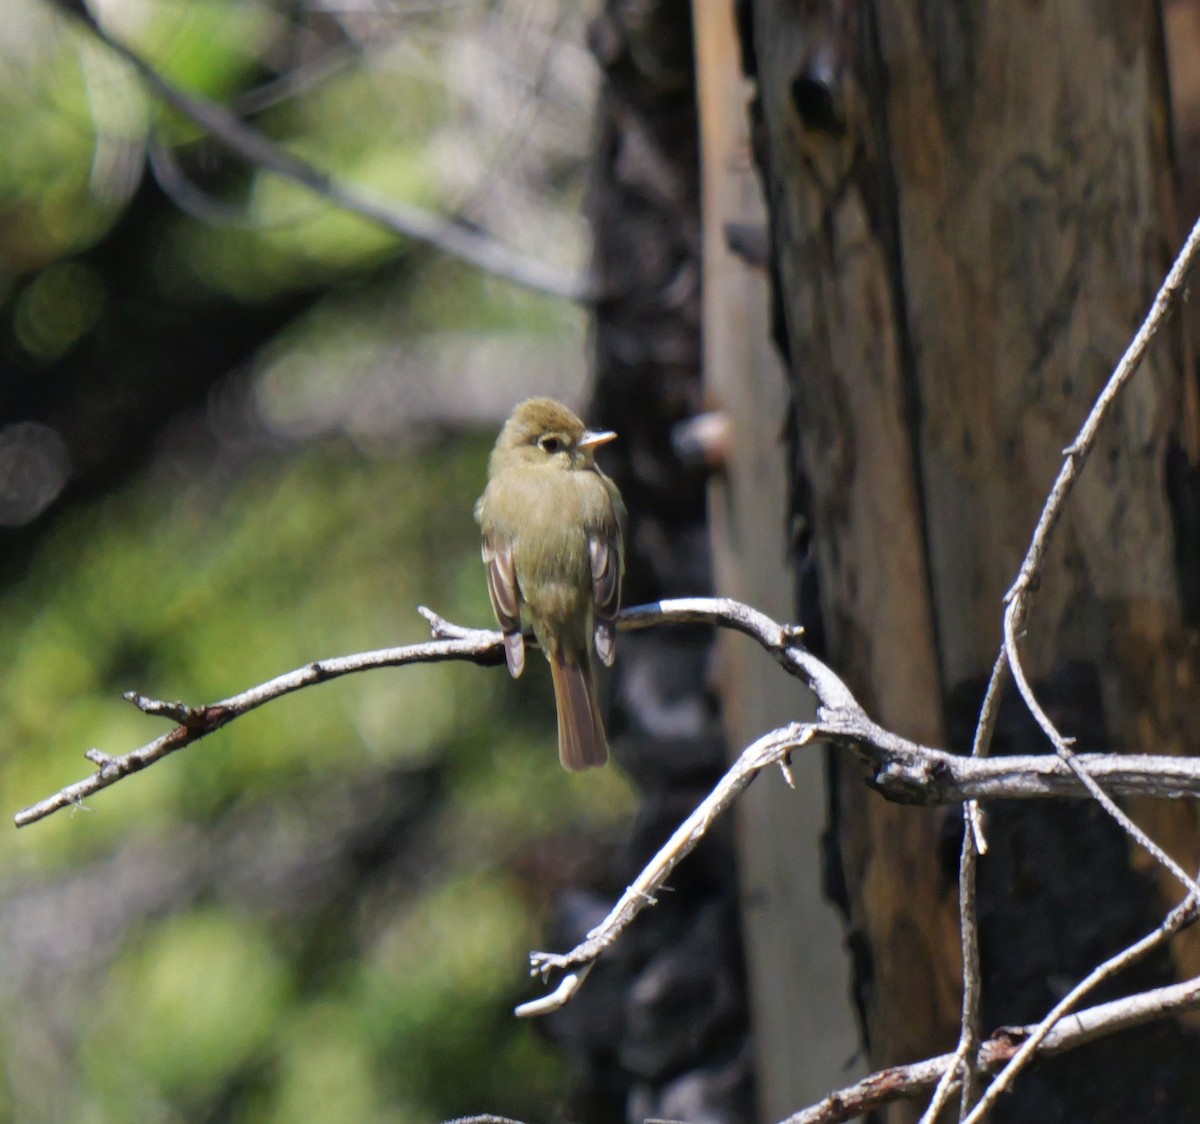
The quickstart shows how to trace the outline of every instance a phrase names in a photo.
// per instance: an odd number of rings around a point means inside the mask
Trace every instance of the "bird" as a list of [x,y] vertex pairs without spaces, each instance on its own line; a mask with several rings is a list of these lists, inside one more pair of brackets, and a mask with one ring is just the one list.
[[595,465],[595,450],[617,437],[612,431],[591,431],[571,409],[550,397],[532,397],[517,404],[503,426],[489,458],[487,484],[474,509],[482,534],[482,554],[491,604],[502,633],[507,668],[515,679],[525,671],[525,622],[550,665],[557,710],[559,755],[562,766],[572,772],[604,765],[609,757],[607,737],[597,703],[591,651],[608,667],[615,660],[615,635],[624,571],[623,542],[626,512],[618,487]]

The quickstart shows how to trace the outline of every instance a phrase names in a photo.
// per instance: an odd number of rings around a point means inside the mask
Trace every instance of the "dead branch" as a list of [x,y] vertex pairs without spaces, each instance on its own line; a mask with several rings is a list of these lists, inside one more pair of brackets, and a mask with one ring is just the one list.
[[[856,754],[872,771],[868,781],[887,798],[904,803],[936,805],[972,800],[1085,797],[1088,790],[1063,760],[1049,755],[973,759],[918,744],[884,729],[872,721],[837,674],[800,645],[801,629],[774,621],[747,605],[725,598],[687,598],[662,601],[623,610],[618,625],[624,631],[662,625],[702,622],[739,631],[758,641],[785,669],[803,680],[819,699],[816,722],[790,725],[767,733],[744,752],[694,814],[711,822],[763,767],[785,763],[788,753],[812,740],[836,744]],[[13,821],[21,828],[82,800],[216,731],[242,715],[284,695],[353,673],[410,664],[462,660],[488,666],[503,661],[501,633],[455,625],[422,607],[435,638],[428,642],[318,660],[214,703],[196,706],[153,699],[132,690],[125,697],[146,714],[174,720],[175,728],[122,756],[91,749],[84,755],[99,767],[93,774],[16,813]],[[1200,759],[1170,756],[1078,754],[1079,764],[1114,793],[1168,798],[1200,796]],[[679,854],[661,874],[665,878],[683,854]]]
[[[978,985],[969,976],[960,1046],[944,1058],[887,1071],[836,1095],[813,1109],[792,1121],[849,1119],[836,1106],[871,1096],[914,1096],[937,1083],[935,1107],[971,1078],[971,1068],[990,1070],[1011,1062],[967,1119],[979,1121],[1031,1056],[1076,1044],[1086,1025],[1092,1037],[1130,1017],[1142,1022],[1176,1009],[1171,1002],[1196,1004],[1194,982],[1103,1007],[1112,1017],[1090,1020],[1066,1012],[1092,988],[1193,920],[1200,887],[1136,828],[1112,802],[1110,793],[1175,797],[1200,795],[1200,759],[1167,756],[1077,754],[1046,717],[1025,680],[1016,650],[1015,629],[1022,617],[1023,594],[1036,575],[1054,520],[1043,518],[1039,534],[1005,614],[1006,645],[981,715],[974,756],[963,757],[913,742],[876,725],[837,675],[801,645],[802,630],[773,620],[751,607],[722,597],[679,599],[626,609],[620,616],[623,631],[671,623],[705,623],[741,631],[764,647],[786,671],[802,679],[818,698],[816,722],[791,724],[767,733],[749,747],[634,881],[606,918],[580,945],[564,954],[534,953],[530,958],[534,974],[567,973],[553,993],[520,1007],[519,1015],[542,1014],[562,1006],[578,991],[593,964],[660,890],[676,867],[761,770],[779,764],[787,775],[788,755],[812,741],[825,741],[849,749],[870,767],[872,785],[888,798],[922,805],[968,801],[962,868],[965,954],[973,923],[974,857],[978,850],[971,813],[977,800],[1079,796],[1096,798],[1193,893],[1158,930],[1096,969],[1003,1059],[992,1038],[975,1052]],[[431,642],[318,661],[213,704],[197,707],[127,695],[145,713],[175,720],[174,730],[117,758],[93,749],[85,755],[98,766],[96,773],[17,813],[16,824],[23,827],[113,784],[275,698],[346,674],[383,667],[460,658],[487,665],[503,659],[499,633],[456,626],[423,609],[435,635]],[[1057,750],[1057,755],[987,758],[989,700],[997,700],[1008,672]],[[1095,410],[1070,451],[1054,496],[1064,496],[1099,424]],[[1180,260],[1200,247],[1199,222]],[[1133,372],[1124,359],[1113,381]],[[1112,381],[1096,407],[1113,399]]]
[[[813,727],[797,722],[768,734],[746,749],[709,795],[681,825],[625,892],[602,923],[589,934],[586,940],[566,954],[531,953],[531,973],[546,978],[552,972],[587,968],[612,945],[644,907],[656,904],[655,896],[679,862],[700,842],[712,824],[763,769],[785,762],[788,754],[813,739]],[[547,1013],[564,1005],[579,990],[577,984],[567,989],[559,988],[553,995],[518,1007],[517,1014],[524,1017]]]
[[[579,978],[565,980],[554,993],[517,1008],[520,1016],[541,1015],[565,1005],[580,987],[587,968],[610,947],[645,907],[656,903],[655,894],[710,827],[761,771],[774,765],[785,766],[790,753],[810,742],[821,741],[847,746],[871,762],[876,771],[872,783],[885,795],[918,803],[954,803],[949,791],[959,792],[958,800],[1045,796],[1084,796],[1087,790],[1060,758],[1037,756],[972,759],[917,745],[877,727],[851,698],[852,709],[835,714],[822,703],[815,723],[793,723],[765,735],[745,750],[731,768],[639,874],[605,918],[580,944],[565,954],[531,953],[531,971],[543,978],[556,971],[575,973]],[[1192,778],[1188,787],[1174,788],[1176,794],[1200,795],[1194,784],[1200,777],[1200,759],[1081,754],[1081,765],[1117,792],[1147,791],[1140,782],[1155,778],[1150,787],[1157,789],[1160,768]],[[1137,776],[1138,764],[1149,769],[1145,776]],[[687,619],[696,619],[694,610],[687,611]],[[673,602],[661,602],[661,608],[673,607]]]
[[[1142,325],[1129,344],[1072,443],[1064,451],[1064,462],[1044,505],[1014,585],[1007,594],[1003,623],[1004,640],[992,671],[973,738],[972,759],[986,759],[999,714],[1000,702],[1010,674],[1015,677],[1021,696],[1060,757],[1122,828],[1197,896],[1200,887],[1112,801],[1107,791],[1082,763],[1047,716],[1027,681],[1020,660],[1017,638],[1025,622],[1051,538],[1076,479],[1087,460],[1112,404],[1139,368],[1157,332],[1186,291],[1185,282],[1200,252],[1200,223],[1198,219],[1169,270]],[[979,1036],[981,992],[975,894],[978,857],[987,851],[978,803],[973,799],[964,804],[964,833],[960,856],[959,898],[963,956],[963,1001],[959,1048],[965,1073],[958,1119],[980,1120],[997,1093],[990,1092],[975,1112],[970,1110],[974,1095],[972,1049]],[[1023,1061],[1009,1068],[998,1085],[1013,1080]],[[1047,1029],[1053,1026],[1054,1010],[1045,1019]]]
[[[1189,896],[1171,911],[1158,928],[1096,967],[1078,984],[1067,993],[1035,1027],[1029,1028],[1030,1033],[970,1113],[965,1115],[964,1124],[979,1124],[1023,1069],[1031,1062],[1074,1006],[1099,985],[1139,960],[1183,929],[1193,925],[1200,915],[1200,908],[1195,897]],[[1130,998],[1129,1002],[1144,1000],[1153,993],[1148,992]]]
[[[1037,1052],[1043,1056],[1063,1053],[1110,1034],[1200,1007],[1200,979],[1194,979],[1091,1007],[1065,1018],[1041,1040]],[[899,1100],[915,1099],[927,1093],[956,1064],[958,1055],[954,1053],[882,1070],[829,1095],[817,1103],[784,1119],[780,1124],[840,1124]],[[996,1072],[1018,1053],[1038,1030],[1037,1026],[1002,1028],[980,1045],[979,1068],[986,1073]],[[951,1092],[958,1081],[952,1080]]]
[[324,660],[318,660],[212,704],[192,706],[182,702],[164,702],[130,690],[124,697],[148,715],[169,718],[178,724],[169,732],[123,755],[113,756],[93,748],[84,755],[98,767],[95,773],[18,812],[13,819],[17,827],[25,827],[65,807],[78,806],[87,797],[205,737],[239,717],[274,699],[349,674],[380,668],[464,658],[485,665],[503,661],[501,635],[495,632],[446,626],[445,632],[438,632],[439,617],[422,608],[423,613],[434,625],[436,639],[430,642],[377,650]]

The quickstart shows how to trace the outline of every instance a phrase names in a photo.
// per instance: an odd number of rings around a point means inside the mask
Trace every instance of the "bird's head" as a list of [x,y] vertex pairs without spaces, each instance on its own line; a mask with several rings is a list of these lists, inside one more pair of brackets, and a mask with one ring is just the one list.
[[591,468],[594,464],[594,452],[597,447],[615,438],[616,433],[590,431],[573,411],[554,399],[538,397],[528,399],[518,404],[504,426],[493,453],[494,460],[498,458],[503,462],[534,466],[551,466],[566,470]]

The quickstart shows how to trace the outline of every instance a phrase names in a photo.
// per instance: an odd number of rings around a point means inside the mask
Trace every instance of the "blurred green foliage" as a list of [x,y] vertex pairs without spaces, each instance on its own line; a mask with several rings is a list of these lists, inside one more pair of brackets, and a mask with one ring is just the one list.
[[[109,971],[79,984],[92,996],[77,1042],[82,1066],[67,1120],[207,1119],[218,1101],[229,1120],[432,1120],[467,1111],[548,1112],[563,1079],[528,1027],[510,1015],[524,988],[524,955],[537,944],[538,896],[513,865],[538,839],[612,827],[629,811],[629,792],[615,771],[569,778],[555,762],[553,707],[535,662],[525,683],[511,684],[502,669],[446,664],[363,673],[279,700],[89,801],[89,809],[0,836],[0,858],[8,886],[46,880],[131,844],[168,840],[190,822],[201,844],[228,811],[274,797],[384,767],[434,768],[446,794],[422,830],[422,877],[374,900],[370,938],[313,966],[310,947],[264,900],[261,911],[203,901],[130,928]],[[293,458],[262,457],[236,473],[186,481],[149,478],[71,513],[45,542],[24,578],[0,593],[0,701],[9,745],[0,762],[0,794],[11,809],[82,775],[87,745],[119,753],[155,736],[162,726],[119,699],[127,688],[195,702],[215,700],[315,657],[424,639],[425,626],[412,609],[423,602],[464,623],[490,621],[471,508],[482,481],[488,439],[439,436],[419,447],[376,458],[340,442]],[[33,1012],[8,1011],[4,1034],[17,1035]]]
[[[320,79],[299,82],[286,96],[269,94],[282,58],[312,50],[304,31],[304,4],[289,11],[266,0],[110,0],[99,7],[106,26],[184,92],[237,107],[238,95],[253,99],[252,127],[363,195],[434,210],[484,206],[493,222],[510,222],[520,240],[535,242],[536,254],[565,264],[582,253],[581,229],[572,213],[581,189],[561,151],[538,152],[539,173],[559,196],[540,212],[527,183],[504,184],[513,153],[534,147],[530,90],[516,106],[503,82],[551,84],[547,74],[526,73],[524,58],[504,59],[506,42],[478,19],[504,23],[504,3],[465,14],[493,57],[483,66],[456,42],[464,14],[456,5],[422,10],[420,24],[380,9],[387,36],[373,29],[349,52],[310,59]],[[0,133],[6,140],[0,166],[0,296],[17,277],[92,246],[120,217],[144,173],[146,147],[153,137],[183,162],[182,179],[200,178],[192,201],[211,221],[180,214],[164,238],[153,269],[161,285],[179,288],[192,283],[241,300],[262,300],[386,260],[395,253],[400,240],[367,220],[347,213],[287,179],[232,161],[191,122],[147,94],[130,66],[96,42],[84,26],[57,15],[48,0],[7,0],[0,28]],[[564,18],[547,2],[540,12],[519,10],[512,21],[528,23],[511,41],[544,66],[549,53],[538,44],[537,20],[548,20],[551,35]],[[481,153],[480,136],[493,116],[510,129]],[[580,139],[556,120],[548,129],[558,143]],[[466,65],[489,75],[450,75],[447,69]],[[221,171],[212,185],[203,183],[213,167]],[[473,97],[497,102],[481,109]]]
[[[85,748],[124,753],[167,728],[121,699],[124,691],[209,703],[316,658],[426,639],[418,603],[468,624],[491,622],[472,514],[491,437],[429,424],[446,400],[477,406],[478,384],[444,396],[435,384],[459,377],[474,346],[490,347],[483,366],[493,397],[581,343],[581,314],[423,255],[398,269],[399,240],[288,183],[238,164],[146,94],[130,68],[42,0],[7,0],[0,33],[0,303],[10,320],[12,391],[60,377],[56,365],[107,328],[121,273],[134,272],[175,315],[297,291],[314,295],[309,311],[249,361],[239,384],[255,411],[252,440],[223,448],[200,410],[164,425],[159,451],[116,490],[59,506],[0,594],[0,797],[11,812],[86,773]],[[357,674],[278,700],[71,811],[22,831],[0,831],[0,1119],[26,1121],[426,1122],[483,1110],[542,1120],[552,1117],[566,1078],[531,1026],[513,1019],[512,1006],[530,993],[525,967],[562,874],[587,861],[588,840],[618,832],[632,802],[617,771],[570,778],[556,764],[554,704],[537,660],[520,684],[498,669],[451,663]],[[445,210],[463,198],[495,203],[484,219],[515,217],[550,260],[579,254],[572,218],[532,210],[527,184],[499,186],[489,160],[532,146],[531,115],[496,96],[478,116],[464,91],[479,73],[445,74],[445,55],[527,84],[529,67],[490,32],[506,6],[430,8],[420,24],[365,26],[358,17],[249,0],[112,0],[97,6],[110,27],[186,90],[233,105],[282,76],[337,22],[353,51],[283,99],[259,98],[254,126],[360,190]],[[151,130],[235,221],[224,226],[176,212],[155,222],[144,261],[104,253],[143,184]],[[563,18],[520,5],[521,49],[541,51],[538,18],[555,32]],[[519,124],[481,158],[472,131],[487,114]],[[560,152],[554,171],[563,214],[579,194]],[[578,144],[569,103],[554,128]]]

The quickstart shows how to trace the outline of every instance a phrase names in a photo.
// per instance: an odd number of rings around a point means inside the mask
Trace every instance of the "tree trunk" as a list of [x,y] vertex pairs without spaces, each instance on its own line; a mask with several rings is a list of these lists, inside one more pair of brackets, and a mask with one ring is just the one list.
[[[1157,5],[1146,0],[1056,0],[1017,8],[994,0],[803,4],[753,0],[752,40],[761,104],[761,145],[796,421],[795,470],[812,522],[829,659],[881,723],[917,740],[966,749],[1000,637],[1001,608],[1063,453],[1149,304],[1176,242],[1164,53]],[[1176,338],[1156,347],[1114,414],[1059,526],[1023,644],[1028,672],[1063,727],[1088,750],[1194,751],[1200,706],[1196,613],[1180,577],[1195,568],[1170,500],[1172,464],[1194,472],[1195,399]],[[1180,894],[1092,803],[994,810],[980,878],[985,1028],[1035,1020],[1096,962],[1154,926]],[[862,1025],[873,1065],[907,1061],[952,1047],[957,1033],[961,975],[955,887],[959,816],[889,805],[864,788],[858,768],[839,761],[832,782]],[[1122,1121],[1198,1118],[1200,1091],[1193,1032],[1174,1022],[1044,1065],[1006,1100],[996,1119]],[[1200,850],[1192,804],[1144,801],[1129,809],[1187,868]],[[1200,937],[1193,932],[1121,984],[1127,988],[1200,972]],[[993,751],[1036,752],[1048,747],[1011,699]]]
[[[703,236],[703,356],[705,401],[718,417],[713,457],[721,462],[708,496],[715,592],[744,601],[780,621],[794,619],[794,580],[790,572],[787,467],[782,420],[787,416],[787,389],[778,351],[772,342],[765,206],[749,140],[748,96],[732,0],[693,0],[700,135]],[[825,823],[824,766],[815,750],[793,756],[794,790],[775,774],[761,779],[740,798],[736,807],[739,895],[755,1053],[759,1119],[776,1122],[851,1078],[848,1063],[856,1054],[856,1031],[849,1003],[849,974],[837,912],[823,897],[818,842]],[[769,654],[742,636],[727,632],[718,638],[719,689],[733,756],[771,728],[815,716],[813,697],[796,679],[781,674]]]

